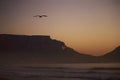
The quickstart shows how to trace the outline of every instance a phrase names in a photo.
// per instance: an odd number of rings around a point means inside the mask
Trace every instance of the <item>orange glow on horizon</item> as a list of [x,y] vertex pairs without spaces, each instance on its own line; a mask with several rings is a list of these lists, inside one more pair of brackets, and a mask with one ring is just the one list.
[[[114,3],[115,0],[68,0],[19,0],[21,1],[9,0],[5,1],[3,0],[1,6],[0,4],[1,10],[0,18],[1,23],[0,32],[2,34],[16,34],[35,35],[50,35],[52,38],[63,41],[68,46],[76,50],[81,53],[84,53],[94,55],[102,55],[114,49],[115,47],[120,45],[120,21],[120,17],[119,11],[120,6]],[[43,18],[36,18],[32,16],[37,15],[38,14],[45,14],[49,17]]]

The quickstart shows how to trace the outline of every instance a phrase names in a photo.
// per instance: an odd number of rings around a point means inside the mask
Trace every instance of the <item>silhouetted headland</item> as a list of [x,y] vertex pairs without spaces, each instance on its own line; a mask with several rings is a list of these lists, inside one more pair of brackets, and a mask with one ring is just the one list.
[[90,63],[96,62],[94,63],[99,62],[100,64],[100,62],[104,63],[105,62],[120,62],[120,58],[119,60],[120,54],[120,47],[117,48],[109,53],[105,55],[101,56],[98,57],[84,54],[76,52],[76,51],[71,48],[67,47],[64,42],[53,39],[50,38],[50,36],[36,35],[32,35],[30,36],[26,35],[22,35],[4,34],[0,34],[0,63],[15,63],[16,61],[22,63],[32,62],[45,63],[87,63],[92,62]]

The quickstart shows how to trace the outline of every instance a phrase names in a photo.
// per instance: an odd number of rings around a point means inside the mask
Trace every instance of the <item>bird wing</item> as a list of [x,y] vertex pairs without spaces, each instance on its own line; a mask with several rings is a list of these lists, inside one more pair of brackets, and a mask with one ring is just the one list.
[[32,17],[38,17],[40,18],[45,17],[49,17],[46,15],[36,15]]
[[41,15],[44,17],[49,17],[46,15]]
[[34,15],[36,16],[32,16],[35,17],[39,17],[41,15]]

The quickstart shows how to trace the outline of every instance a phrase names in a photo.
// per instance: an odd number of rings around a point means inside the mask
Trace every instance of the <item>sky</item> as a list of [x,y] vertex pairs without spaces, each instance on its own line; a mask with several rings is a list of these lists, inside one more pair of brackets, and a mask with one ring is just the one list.
[[[111,51],[116,47],[120,45],[120,0],[0,0],[0,34],[10,34],[39,35],[50,35],[52,39],[55,39],[63,41],[68,46],[81,53],[83,53],[93,55],[102,55]],[[41,17],[43,18],[33,17],[33,16],[37,15],[41,15],[44,14],[48,16],[49,17]]]

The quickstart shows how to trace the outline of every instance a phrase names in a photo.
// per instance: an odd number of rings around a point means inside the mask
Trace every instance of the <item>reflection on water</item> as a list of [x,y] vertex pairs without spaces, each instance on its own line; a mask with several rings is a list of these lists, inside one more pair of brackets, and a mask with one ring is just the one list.
[[85,63],[87,64],[83,63],[85,64],[50,64],[34,65],[22,65],[6,66],[4,65],[0,67],[0,77],[9,78],[11,80],[120,80],[120,64],[118,63]]

